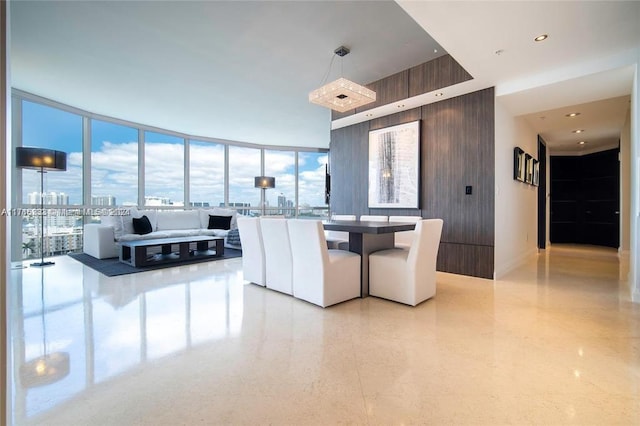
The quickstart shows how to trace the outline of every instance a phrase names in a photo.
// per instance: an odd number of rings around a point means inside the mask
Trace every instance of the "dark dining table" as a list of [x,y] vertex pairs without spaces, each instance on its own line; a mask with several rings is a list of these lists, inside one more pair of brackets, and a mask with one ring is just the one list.
[[360,254],[361,256],[361,297],[367,297],[369,294],[369,264],[368,257],[370,253],[394,247],[394,233],[397,232],[415,230],[415,223],[407,222],[389,222],[361,221],[358,220],[354,221],[323,221],[324,230],[349,232],[349,251]]

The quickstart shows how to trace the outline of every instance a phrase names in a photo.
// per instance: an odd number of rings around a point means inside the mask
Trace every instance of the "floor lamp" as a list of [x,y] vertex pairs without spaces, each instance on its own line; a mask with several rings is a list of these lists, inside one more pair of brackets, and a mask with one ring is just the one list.
[[40,243],[41,261],[30,264],[38,267],[53,265],[55,262],[44,262],[44,255],[44,174],[48,171],[66,171],[66,153],[50,149],[27,147],[16,147],[16,167],[37,170],[40,175],[40,219],[40,231]]
[[275,177],[263,176],[256,176],[254,179],[255,184],[254,185],[255,188],[261,188],[262,190],[261,216],[265,216],[266,193],[266,189],[275,188]]

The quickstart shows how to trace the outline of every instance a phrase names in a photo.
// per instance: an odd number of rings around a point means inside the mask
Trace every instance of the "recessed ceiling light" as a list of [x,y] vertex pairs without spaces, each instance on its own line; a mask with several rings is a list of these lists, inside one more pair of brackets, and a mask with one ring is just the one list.
[[572,133],[576,133],[577,134],[581,133],[585,131],[584,129],[576,129],[578,130],[573,130]]
[[546,40],[548,37],[548,35],[546,34],[542,34],[534,38],[534,41],[538,42]]
[[582,141],[578,142],[578,145],[582,145],[580,146],[587,144],[587,142],[585,141]]
[[569,113],[564,116],[571,118],[572,118],[577,116],[581,114],[580,112],[571,112],[573,113]]

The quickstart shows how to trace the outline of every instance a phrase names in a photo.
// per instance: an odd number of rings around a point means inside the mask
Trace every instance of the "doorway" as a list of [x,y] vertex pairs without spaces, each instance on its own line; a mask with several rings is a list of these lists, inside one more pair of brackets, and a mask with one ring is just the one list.
[[538,249],[546,249],[546,221],[547,199],[546,195],[547,191],[546,174],[546,144],[542,137],[538,135],[538,150],[539,172],[538,201],[538,217],[537,221],[538,225]]
[[619,232],[619,187],[620,174],[619,159],[619,148],[581,156],[552,156],[550,164],[551,170],[550,186],[551,196],[550,239],[552,243],[571,243],[597,245],[618,248],[620,239]]

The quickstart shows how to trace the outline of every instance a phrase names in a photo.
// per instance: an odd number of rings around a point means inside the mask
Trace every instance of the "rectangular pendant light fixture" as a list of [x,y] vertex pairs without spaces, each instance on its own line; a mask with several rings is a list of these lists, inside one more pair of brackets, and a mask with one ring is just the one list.
[[[343,77],[338,78],[338,79],[310,92],[309,95],[309,102],[332,109],[339,112],[345,112],[376,101],[376,93],[365,87],[349,80]],[[348,48],[341,46],[333,52],[341,58],[350,52]],[[329,73],[330,71],[331,65],[329,65]]]

